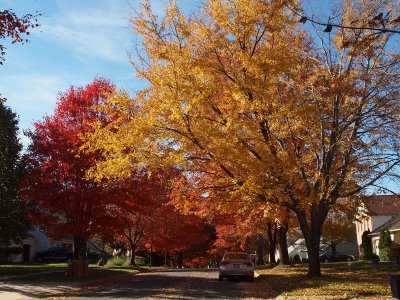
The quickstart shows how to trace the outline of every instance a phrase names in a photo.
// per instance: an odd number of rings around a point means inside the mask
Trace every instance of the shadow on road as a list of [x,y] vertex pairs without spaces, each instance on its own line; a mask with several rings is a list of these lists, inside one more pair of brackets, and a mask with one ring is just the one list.
[[171,270],[159,270],[152,272],[125,275],[94,282],[90,282],[78,288],[76,285],[36,283],[5,284],[0,287],[0,296],[11,294],[18,292],[19,297],[11,297],[10,299],[20,299],[28,297],[37,298],[52,297],[50,298],[63,297],[78,299],[101,298],[113,299],[117,298],[136,299],[220,299],[236,299],[257,298],[265,299],[275,297],[275,294],[266,281],[261,278],[256,278],[254,282],[238,278],[227,280],[220,282],[218,279],[218,269],[173,269]]
[[106,286],[99,286],[87,287],[81,290],[74,295],[67,296],[76,296],[79,298],[120,298],[143,299],[153,298],[172,299],[182,298],[185,299],[235,299],[258,298],[265,299],[275,297],[275,294],[266,281],[256,279],[254,283],[247,280],[237,278],[230,280],[218,281],[218,269],[206,269],[198,270],[189,269],[185,270],[173,270],[142,274],[138,274],[123,281]]

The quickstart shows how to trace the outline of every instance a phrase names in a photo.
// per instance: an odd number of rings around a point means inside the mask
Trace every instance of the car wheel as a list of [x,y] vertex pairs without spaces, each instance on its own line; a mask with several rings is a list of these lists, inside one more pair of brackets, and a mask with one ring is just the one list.
[[219,276],[219,281],[223,281],[223,277],[221,276]]
[[327,263],[330,261],[327,259],[325,259],[324,262]]

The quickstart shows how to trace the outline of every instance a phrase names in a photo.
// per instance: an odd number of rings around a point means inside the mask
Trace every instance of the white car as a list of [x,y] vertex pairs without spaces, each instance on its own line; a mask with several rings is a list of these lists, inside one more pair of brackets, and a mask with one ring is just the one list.
[[243,277],[249,279],[253,281],[254,279],[254,267],[249,254],[242,252],[226,252],[220,264],[219,269],[219,280],[221,281],[225,278]]

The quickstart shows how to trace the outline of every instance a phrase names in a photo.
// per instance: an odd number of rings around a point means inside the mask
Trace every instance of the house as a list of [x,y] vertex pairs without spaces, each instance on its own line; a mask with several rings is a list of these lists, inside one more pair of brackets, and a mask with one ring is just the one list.
[[[294,244],[290,245],[288,248],[289,259],[292,261],[295,261],[297,256],[300,261],[304,261],[304,260],[308,259],[308,254],[306,245],[305,240],[304,238],[299,238],[301,239],[296,240]],[[321,249],[321,245],[320,246],[320,251],[324,251],[325,250],[325,246],[322,247],[324,249]]]
[[400,243],[400,237],[397,237],[397,230],[400,230],[399,217],[400,219],[400,199],[394,195],[373,195],[371,196],[363,197],[361,206],[358,213],[356,225],[357,241],[360,255],[361,253],[362,234],[368,230],[371,232],[373,251],[375,254],[379,254],[379,235],[380,231],[387,229],[392,233],[392,240],[399,241]]
[[[299,238],[294,244],[289,246],[288,251],[289,257],[291,261],[294,261],[296,256],[302,261],[308,259],[308,253],[306,245],[304,238]],[[337,245],[336,250],[337,252],[350,255],[357,256],[357,246],[355,241],[342,241]],[[325,244],[321,238],[320,249],[320,254],[332,251],[329,245]]]
[[14,254],[9,256],[7,260],[14,262],[29,262],[33,260],[36,253],[40,251],[44,251],[52,247],[60,246],[72,251],[73,245],[72,238],[67,238],[56,240],[51,238],[43,231],[39,227],[35,227],[28,231],[25,239],[22,240],[22,245],[23,251],[19,254]]
[[399,244],[400,244],[400,215],[398,215],[393,217],[385,223],[374,230],[370,234],[372,242],[373,248],[373,252],[378,255],[379,255],[379,244],[380,232],[384,230],[388,230],[390,233],[391,240]]

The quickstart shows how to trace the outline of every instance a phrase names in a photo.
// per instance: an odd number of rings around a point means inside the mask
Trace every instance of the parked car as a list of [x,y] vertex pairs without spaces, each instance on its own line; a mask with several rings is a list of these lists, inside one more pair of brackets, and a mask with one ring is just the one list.
[[73,253],[65,248],[63,247],[52,247],[45,251],[43,251],[37,252],[35,256],[35,260],[40,262],[51,261],[60,261],[67,262],[71,261],[73,257]]
[[319,260],[323,262],[328,262],[345,261],[354,261],[355,259],[355,257],[351,255],[342,254],[338,252],[333,251],[331,252],[324,253],[324,254],[319,256]]
[[254,280],[254,267],[249,254],[242,252],[226,252],[223,257],[219,267],[219,281],[221,281],[225,278],[242,277],[250,279],[250,280]]

